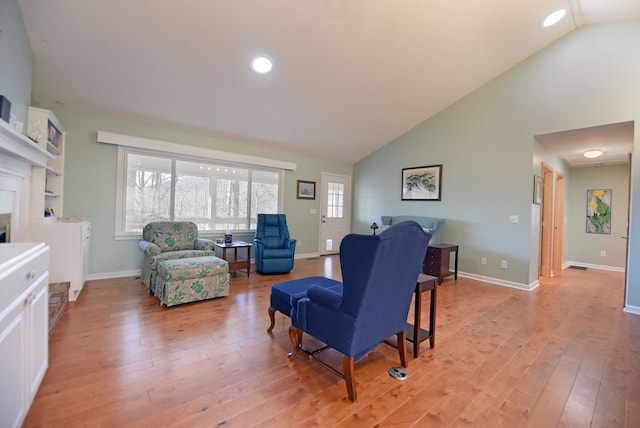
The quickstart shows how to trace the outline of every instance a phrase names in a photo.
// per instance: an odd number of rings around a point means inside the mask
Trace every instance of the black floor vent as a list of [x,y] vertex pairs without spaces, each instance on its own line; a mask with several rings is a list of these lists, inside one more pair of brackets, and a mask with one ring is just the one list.
[[581,266],[580,266],[576,266],[572,265],[568,267],[571,269],[582,270],[584,270],[582,271],[587,270],[587,267]]

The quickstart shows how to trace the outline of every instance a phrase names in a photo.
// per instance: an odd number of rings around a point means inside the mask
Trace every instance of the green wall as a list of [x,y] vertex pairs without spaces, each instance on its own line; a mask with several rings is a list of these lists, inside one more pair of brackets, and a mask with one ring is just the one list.
[[[354,230],[364,232],[373,219],[378,219],[383,215],[421,215],[445,218],[442,241],[460,245],[459,266],[461,271],[518,283],[526,283],[530,253],[528,234],[531,215],[531,200],[533,143],[531,136],[517,144],[518,140],[508,132],[501,135],[493,131],[503,129],[504,118],[510,116],[509,105],[495,101],[500,98],[508,98],[510,94],[509,86],[490,83],[462,101],[455,104],[357,164],[354,169],[354,181],[356,185],[354,212]],[[401,201],[401,168],[443,164],[442,201]],[[508,223],[509,215],[518,215],[519,224]],[[508,260],[509,270],[500,270],[500,260]],[[481,257],[486,257],[488,262],[485,266],[480,264]],[[526,174],[522,174],[522,166],[526,164]]]
[[[581,28],[521,63],[354,165],[354,231],[365,232],[372,220],[384,215],[414,214],[447,218],[442,241],[460,244],[460,270],[472,276],[487,277],[516,286],[532,286],[537,279],[537,263],[539,227],[538,206],[532,204],[532,175],[540,173],[539,163],[532,165],[532,159],[537,160],[535,135],[640,119],[640,50],[636,47],[640,36],[640,21],[627,21]],[[401,168],[443,163],[442,202],[400,201]],[[629,290],[630,305],[640,306],[640,273],[629,269],[630,287],[638,290]],[[633,183],[640,183],[638,168],[635,162]],[[509,215],[518,215],[519,223],[509,223]],[[508,270],[500,269],[500,260],[508,260]],[[636,131],[634,147],[640,146],[640,137]],[[481,257],[488,257],[487,266],[480,265]],[[635,212],[640,212],[638,201]]]
[[[629,191],[628,181],[630,172],[628,165],[585,168],[572,168],[570,184],[567,189],[570,207],[570,211],[567,216],[567,226],[569,230],[569,250],[568,257],[570,261],[593,265],[597,265],[624,268],[626,248],[626,241],[620,238],[627,235],[627,214]],[[611,234],[598,234],[586,233],[586,197],[588,189],[612,189],[611,214]],[[601,251],[605,251],[607,256],[600,256]]]
[[26,125],[26,111],[31,99],[33,55],[20,10],[16,0],[0,0],[0,94],[6,97],[11,103],[11,112],[16,115],[16,119]]
[[[290,152],[214,138],[133,120],[62,109],[52,109],[66,130],[65,170],[64,183],[64,216],[84,216],[92,221],[91,265],[90,272],[93,277],[108,276],[123,272],[130,272],[140,268],[142,258],[137,246],[139,240],[114,240],[117,146],[97,143],[97,131],[100,130],[177,143],[297,163],[297,171],[286,171],[284,208],[292,237],[302,240],[302,247],[297,249],[297,254],[312,254],[318,252],[320,200],[296,200],[295,185],[298,179],[316,181],[319,185],[321,172],[329,172],[352,176],[352,164],[328,161],[294,154]],[[246,240],[253,240],[253,235],[237,237]],[[309,212],[315,208],[315,215]]]

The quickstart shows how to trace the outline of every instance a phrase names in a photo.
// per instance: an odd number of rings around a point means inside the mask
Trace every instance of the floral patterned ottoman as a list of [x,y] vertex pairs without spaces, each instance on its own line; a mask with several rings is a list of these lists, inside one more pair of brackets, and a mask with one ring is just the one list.
[[163,305],[170,306],[230,295],[230,275],[228,271],[228,262],[214,256],[201,256],[188,258],[164,260],[158,264],[155,293]]

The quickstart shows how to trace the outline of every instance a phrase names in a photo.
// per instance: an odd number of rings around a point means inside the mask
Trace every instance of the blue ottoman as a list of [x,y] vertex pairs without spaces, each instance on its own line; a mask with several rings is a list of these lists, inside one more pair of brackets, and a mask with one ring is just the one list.
[[273,285],[271,289],[270,304],[268,311],[271,323],[267,331],[271,332],[275,324],[275,312],[278,311],[290,317],[291,308],[296,304],[298,300],[305,297],[309,288],[314,285],[342,292],[342,283],[336,280],[320,276],[313,276],[280,283]]

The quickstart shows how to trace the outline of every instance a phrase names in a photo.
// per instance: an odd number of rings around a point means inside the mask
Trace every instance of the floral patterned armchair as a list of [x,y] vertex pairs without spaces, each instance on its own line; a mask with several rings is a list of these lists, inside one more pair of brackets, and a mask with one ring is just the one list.
[[155,282],[159,263],[165,260],[205,256],[215,256],[215,245],[213,241],[208,239],[198,238],[198,232],[197,225],[192,222],[161,221],[148,223],[143,229],[143,240],[138,243],[144,255],[141,271],[141,280],[147,287],[150,293],[156,295]]

